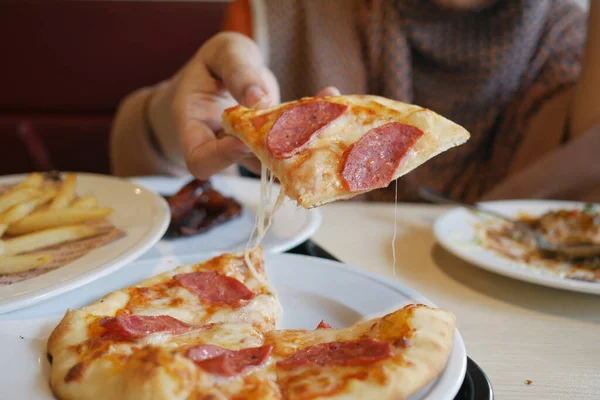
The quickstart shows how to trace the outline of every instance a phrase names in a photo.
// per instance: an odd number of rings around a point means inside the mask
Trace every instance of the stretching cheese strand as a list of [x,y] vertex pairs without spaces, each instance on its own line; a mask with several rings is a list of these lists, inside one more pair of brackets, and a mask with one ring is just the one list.
[[398,193],[398,181],[396,178],[395,183],[395,194],[394,217],[394,225],[392,244],[393,266],[393,275],[396,276],[396,253],[395,244],[397,233],[397,215]]
[[249,254],[251,250],[259,246],[262,240],[266,234],[272,222],[272,218],[275,213],[283,203],[285,196],[283,189],[281,187],[274,205],[269,213],[267,210],[271,206],[272,189],[274,182],[274,176],[266,166],[262,163],[261,168],[261,180],[260,201],[259,206],[255,220],[255,225],[247,243],[244,257],[247,265],[253,276],[264,284],[268,284],[257,272],[250,258]]

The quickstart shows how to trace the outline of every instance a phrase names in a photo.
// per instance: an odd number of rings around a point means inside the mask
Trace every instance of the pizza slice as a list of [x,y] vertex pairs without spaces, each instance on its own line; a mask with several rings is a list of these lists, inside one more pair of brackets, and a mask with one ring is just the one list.
[[316,207],[331,202],[350,198],[369,191],[388,186],[392,181],[416,168],[433,157],[468,140],[470,135],[464,128],[430,110],[377,96],[365,95],[336,96],[304,98],[268,109],[256,110],[238,106],[225,110],[222,120],[225,133],[242,140],[280,182],[286,195],[304,208]]
[[51,376],[51,387],[60,399],[186,399],[193,394],[211,395],[216,399],[225,399],[249,393],[259,393],[261,398],[275,398],[277,391],[272,368],[267,363],[270,358],[271,348],[264,345],[263,333],[274,329],[281,310],[275,293],[268,283],[263,266],[262,249],[258,248],[248,253],[254,273],[249,267],[244,253],[224,254],[199,264],[180,267],[144,281],[137,285],[113,292],[83,309],[69,310],[50,336],[48,343],[48,354],[52,363]]
[[245,256],[245,252],[223,254],[198,264],[180,267],[168,272],[146,280],[134,286],[114,294],[120,300],[118,305],[122,313],[137,315],[169,315],[185,322],[201,325],[217,322],[248,323],[256,327],[259,331],[264,332],[274,329],[281,310],[275,291],[268,282],[264,269],[263,248],[257,247],[249,252],[249,261]]
[[272,356],[275,360],[277,381],[282,397],[289,400],[310,399],[361,399],[396,400],[405,399],[426,385],[441,373],[445,367],[452,348],[455,326],[455,316],[450,312],[421,305],[410,305],[383,317],[360,323],[351,328],[333,329],[322,321],[315,331],[300,330],[274,331],[266,334],[265,343],[273,347]]

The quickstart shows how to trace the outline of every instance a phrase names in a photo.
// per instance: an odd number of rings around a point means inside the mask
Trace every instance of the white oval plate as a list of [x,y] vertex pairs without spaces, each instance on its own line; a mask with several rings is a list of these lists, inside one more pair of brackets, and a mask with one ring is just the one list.
[[[435,306],[429,300],[399,283],[360,269],[324,259],[290,254],[267,254],[265,263],[268,276],[277,291],[283,310],[283,317],[278,327],[282,329],[314,329],[322,318],[335,327],[347,327],[363,319],[394,310],[410,303],[419,303]],[[207,255],[188,256],[182,257],[166,257],[161,260],[151,260],[137,261],[107,277],[74,291],[67,296],[56,298],[33,307],[0,316],[0,354],[10,354],[10,357],[0,357],[0,387],[5,398],[21,398],[31,400],[54,400],[48,384],[50,366],[46,358],[46,344],[48,336],[63,316],[67,308],[76,308],[84,306],[110,292],[122,287],[129,286],[149,277],[172,269],[179,265],[195,263],[205,259]],[[460,388],[466,371],[466,349],[460,333],[456,330],[453,346],[446,368],[440,376],[417,393],[409,400],[452,400]]]
[[[151,192],[126,180],[108,176],[84,173],[78,173],[76,192],[80,195],[92,194],[96,196],[100,205],[114,208],[114,213],[107,218],[112,224],[126,232],[125,236],[96,249],[68,264],[39,276],[9,285],[0,285],[0,313],[28,306],[77,288],[114,271],[139,257],[151,247],[161,238],[168,226],[170,219],[170,210],[165,200]],[[24,179],[25,175],[0,176],[0,184],[8,184]]]
[[[457,208],[446,213],[437,219],[434,226],[434,233],[441,246],[458,257],[484,269],[516,279],[545,286],[579,292],[595,294],[600,294],[600,283],[589,282],[563,278],[546,271],[537,270],[529,267],[524,263],[510,260],[499,255],[493,251],[474,244],[475,231],[474,226],[478,218],[472,213],[462,208]],[[537,216],[551,210],[562,209],[580,209],[584,207],[585,203],[564,201],[528,200],[512,200],[510,201],[484,202],[480,206],[499,212],[509,217],[516,217],[521,213]]]
[[[216,175],[211,178],[213,187],[224,195],[236,199],[242,206],[242,215],[236,219],[227,222],[214,228],[207,232],[193,236],[162,240],[140,259],[149,259],[174,254],[181,256],[188,254],[233,252],[245,249],[248,240],[254,228],[255,217],[260,201],[260,181],[256,179],[234,176],[222,176]],[[268,252],[284,252],[300,244],[311,237],[318,228],[321,221],[321,212],[317,209],[306,210],[298,207],[287,198],[284,203],[276,213],[269,229],[261,242],[261,246]],[[140,177],[132,179],[135,183],[155,192],[165,195],[170,195],[176,192],[192,178],[188,177],[180,178],[162,177]],[[278,195],[279,185],[273,185],[273,199]]]

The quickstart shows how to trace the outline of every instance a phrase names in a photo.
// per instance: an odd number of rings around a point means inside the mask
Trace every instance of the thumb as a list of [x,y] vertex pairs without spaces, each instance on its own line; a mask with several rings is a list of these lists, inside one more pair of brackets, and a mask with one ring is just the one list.
[[[182,143],[182,148],[186,148],[190,150],[185,156],[186,165],[189,171],[199,179],[208,179],[213,175],[232,165],[248,158],[251,154],[249,149],[242,142],[232,136],[227,136],[220,139],[215,139],[206,141],[199,143]],[[195,138],[209,134],[210,128],[203,124],[199,124],[194,130],[184,137],[194,141]],[[200,132],[205,129],[208,132]]]

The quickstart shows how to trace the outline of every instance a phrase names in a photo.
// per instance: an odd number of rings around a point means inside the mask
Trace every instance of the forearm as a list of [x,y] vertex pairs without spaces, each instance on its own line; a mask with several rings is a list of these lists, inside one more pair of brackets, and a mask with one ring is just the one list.
[[185,168],[185,162],[183,158],[175,124],[171,114],[171,109],[173,102],[174,94],[175,89],[171,81],[165,81],[155,86],[153,90],[154,92],[146,110],[150,133],[158,150],[164,158],[177,165],[182,168]]
[[574,96],[570,113],[570,132],[573,137],[578,137],[586,132],[600,120],[600,91],[597,89],[600,84],[600,2],[596,1],[590,1],[589,22],[587,33],[586,45],[582,65],[581,73],[574,91]]
[[600,124],[596,124],[594,127],[568,144],[553,151],[527,167],[509,177],[483,196],[482,200],[492,200],[516,198],[545,198],[568,199],[582,199],[600,186]]
[[143,88],[127,96],[120,104],[111,129],[110,148],[110,153],[112,173],[118,176],[129,176],[159,174],[168,175],[183,175],[186,170],[166,159],[153,143],[146,111],[152,94],[152,88]]

